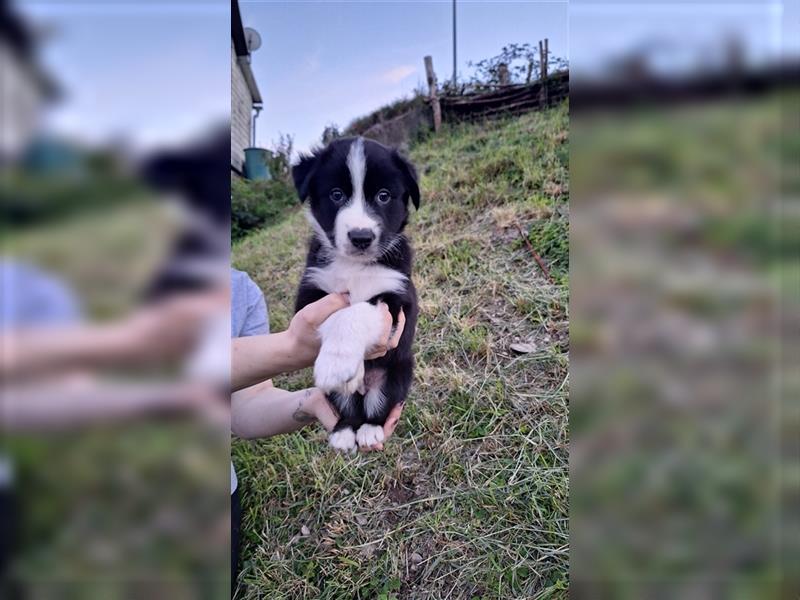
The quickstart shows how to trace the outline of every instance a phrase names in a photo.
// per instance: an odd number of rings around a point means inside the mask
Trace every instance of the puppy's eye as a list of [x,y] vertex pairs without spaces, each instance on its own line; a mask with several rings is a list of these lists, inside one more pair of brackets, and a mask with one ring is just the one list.
[[391,195],[389,191],[385,189],[381,189],[378,193],[376,197],[377,202],[381,204],[387,204],[391,199]]
[[338,205],[342,203],[345,197],[343,192],[340,188],[335,188],[330,192],[330,196],[331,201]]

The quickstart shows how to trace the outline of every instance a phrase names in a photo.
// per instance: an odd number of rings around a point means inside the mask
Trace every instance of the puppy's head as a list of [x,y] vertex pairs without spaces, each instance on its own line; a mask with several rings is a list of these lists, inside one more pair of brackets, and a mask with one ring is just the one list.
[[417,209],[421,200],[415,168],[396,151],[371,140],[360,138],[339,138],[310,155],[302,156],[300,162],[292,170],[294,182],[301,201],[309,200],[309,218],[321,243],[339,255],[365,262],[377,260],[390,247],[391,241],[401,234],[407,222],[409,199]]

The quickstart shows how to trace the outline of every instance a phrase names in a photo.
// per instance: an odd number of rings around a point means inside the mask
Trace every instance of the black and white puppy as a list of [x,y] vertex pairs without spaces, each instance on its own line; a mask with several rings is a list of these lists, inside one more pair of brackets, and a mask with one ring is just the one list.
[[[349,293],[351,305],[333,314],[320,326],[321,348],[314,366],[315,385],[325,391],[339,413],[340,419],[329,439],[331,446],[340,451],[349,452],[384,441],[383,426],[391,409],[405,400],[412,380],[413,360],[412,347],[418,312],[416,293],[411,277],[413,253],[403,231],[408,221],[409,201],[419,208],[420,194],[415,168],[395,150],[359,137],[338,139],[302,159],[293,169],[293,177],[301,202],[308,200],[307,215],[314,232],[310,244],[305,271],[300,284],[295,309],[299,310],[329,293]],[[398,346],[381,358],[364,361],[365,351],[379,343],[384,325],[377,304],[380,300],[387,304],[395,324],[402,308],[406,321]]]

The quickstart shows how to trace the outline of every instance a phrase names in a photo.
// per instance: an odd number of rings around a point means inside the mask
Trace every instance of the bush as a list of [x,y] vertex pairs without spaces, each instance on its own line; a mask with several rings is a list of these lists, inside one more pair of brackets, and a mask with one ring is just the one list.
[[232,177],[231,182],[232,199],[231,204],[231,236],[232,240],[240,239],[252,231],[281,221],[291,210],[299,205],[294,188],[283,179],[275,179],[267,181],[254,181],[244,180],[237,177]]

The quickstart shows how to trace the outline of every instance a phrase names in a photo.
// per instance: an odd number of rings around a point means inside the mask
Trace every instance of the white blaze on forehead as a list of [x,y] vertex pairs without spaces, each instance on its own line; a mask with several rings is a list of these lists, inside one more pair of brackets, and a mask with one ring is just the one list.
[[347,165],[350,172],[353,191],[352,195],[353,199],[363,199],[363,188],[366,171],[366,158],[364,148],[363,138],[358,137],[352,144],[349,150],[347,160]]
[[346,163],[350,174],[352,186],[352,192],[347,204],[339,210],[335,219],[334,234],[335,244],[338,249],[345,250],[350,247],[348,232],[357,229],[369,229],[375,234],[376,240],[380,235],[380,227],[378,221],[368,213],[364,195],[364,183],[366,172],[366,159],[363,138],[357,138],[352,144],[349,150]]

